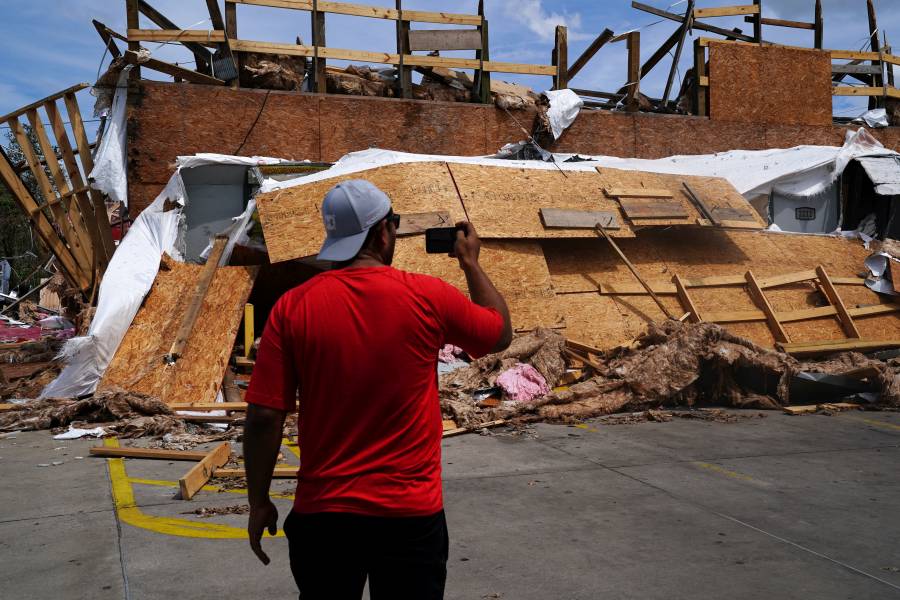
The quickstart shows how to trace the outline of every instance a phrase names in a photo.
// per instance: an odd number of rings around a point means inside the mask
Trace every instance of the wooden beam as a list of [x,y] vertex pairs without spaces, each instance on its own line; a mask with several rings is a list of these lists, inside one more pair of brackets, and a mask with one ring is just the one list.
[[[746,277],[737,275],[727,275],[698,278],[681,278],[687,288],[742,286],[746,284]],[[817,279],[816,270],[810,270],[774,276],[756,278],[761,289],[767,289]],[[600,283],[597,290],[600,294],[609,295],[645,295],[646,291],[642,286],[629,283]],[[666,281],[657,281],[648,283],[656,294],[676,294],[675,286],[671,283]],[[834,277],[830,279],[834,285],[854,285],[861,286],[865,284],[865,279],[856,277]]]
[[667,105],[679,64],[683,48],[684,42],[690,30],[691,25],[693,21],[694,4],[694,0],[688,0],[688,4],[685,16],[684,21],[681,27],[681,34],[676,46],[676,49],[661,102],[661,106],[665,108]]
[[[867,0],[867,9],[870,38],[870,50],[875,53],[880,53],[881,49],[879,37],[879,32],[875,8],[873,0]],[[883,106],[883,99],[873,96],[869,98],[869,110]],[[879,75],[872,76],[872,83],[873,87],[883,86],[883,77]],[[872,61],[872,65],[881,65],[880,58]]]
[[[140,28],[140,12],[139,0],[125,0],[126,8],[126,29],[131,28],[137,29]],[[140,67],[133,67],[129,76],[129,81],[139,81],[141,78]],[[140,43],[136,41],[128,41],[126,35],[127,49],[136,52],[141,51]]]
[[824,342],[802,343],[782,343],[777,345],[781,350],[796,357],[805,357],[840,352],[867,352],[900,347],[900,339],[889,339],[887,340],[843,340]]
[[186,451],[129,447],[107,447],[91,447],[89,451],[90,455],[95,456],[111,458],[135,458],[174,461],[200,461],[207,457],[208,453],[200,451]]
[[748,15],[755,15],[760,14],[760,7],[757,3],[753,5],[748,5],[708,8],[702,8],[694,9],[693,15],[695,19],[717,17],[737,16]]
[[[318,10],[327,13],[392,20],[399,20],[399,12],[394,9],[348,3],[323,1],[318,3]],[[478,26],[481,22],[481,17],[477,15],[413,10],[404,10],[404,20],[415,22]],[[309,11],[313,10],[313,0],[224,0],[228,3],[234,3]]]
[[[717,34],[727,38],[732,37],[747,42],[755,42],[752,37],[742,34],[739,30],[735,31],[731,31],[726,29],[700,22],[695,21],[692,28]],[[633,0],[632,7],[647,13],[678,22],[679,23],[683,22],[683,15],[676,14],[647,5]]]
[[139,61],[138,54],[132,51],[126,51],[124,58],[129,64],[140,65],[149,69],[169,75],[193,83],[211,85],[227,85],[226,81],[166,62],[151,58],[144,61]]
[[837,311],[838,319],[841,324],[842,328],[848,337],[859,339],[861,336],[846,308],[841,298],[827,274],[823,266],[816,267],[816,271],[821,288],[831,304],[834,306]]
[[703,86],[700,80],[706,77],[706,52],[705,48],[701,43],[701,39],[696,39],[694,47],[694,73],[695,77],[694,94],[694,103],[697,116],[708,117],[707,100],[708,86]]
[[553,63],[556,68],[556,72],[554,75],[554,89],[558,90],[567,88],[569,79],[568,70],[568,41],[567,28],[561,25],[557,25],[555,31],[555,45],[553,53]]
[[833,64],[830,71],[834,74],[861,74],[872,75],[879,74],[883,71],[880,66],[853,64]]
[[[815,23],[769,18],[761,18],[760,20],[762,25],[766,25],[807,30],[815,30]],[[755,22],[756,18],[755,16],[747,16],[743,19],[747,22],[751,23]]]
[[61,98],[70,93],[75,93],[89,87],[91,87],[89,83],[80,83],[75,85],[22,107],[0,117],[0,122],[6,122],[12,119],[20,116],[31,110],[41,107],[47,103]]
[[[182,30],[177,25],[156,9],[145,0],[135,0],[137,3],[137,10],[148,18],[152,22],[163,30]],[[199,43],[183,39],[178,41],[194,54],[197,71],[207,74],[212,74],[211,67],[211,54],[209,50]],[[136,18],[134,25],[128,22],[128,29],[139,29],[140,26]],[[129,43],[129,50],[138,51],[140,46],[132,47]]]
[[447,29],[443,30],[420,30],[408,31],[409,46],[406,50],[400,52],[408,54],[412,51],[473,50],[480,50],[482,46],[482,39],[481,32],[477,29],[458,29],[454,30]]
[[179,487],[182,500],[191,500],[196,493],[209,481],[215,471],[227,463],[231,454],[231,445],[227,442],[223,442],[208,453],[179,480]]
[[489,25],[488,21],[484,17],[484,0],[479,0],[479,13],[482,18],[482,23],[478,28],[482,37],[482,48],[476,51],[476,59],[480,61],[480,66],[475,75],[474,84],[475,82],[474,90],[477,96],[477,100],[483,104],[490,104],[493,102],[491,88],[491,77],[490,72],[484,69],[485,62],[490,62]]
[[228,236],[217,236],[212,249],[199,277],[190,302],[182,317],[181,323],[173,343],[165,359],[170,364],[175,362],[181,357],[198,317],[204,299],[215,274],[224,251]]
[[[295,478],[300,467],[296,466],[276,466],[273,471],[272,477],[276,479],[291,479]],[[233,478],[246,477],[246,471],[242,468],[219,468],[214,471],[213,478],[226,477]]]
[[886,92],[885,87],[858,87],[840,86],[832,88],[832,95],[837,96],[884,96]]
[[128,41],[171,42],[178,42],[182,43],[189,42],[204,45],[213,45],[227,41],[224,32],[209,30],[159,30],[137,29],[128,29]]
[[640,188],[604,188],[604,191],[607,196],[614,198],[674,198],[673,192],[666,189]]
[[814,34],[814,48],[819,49],[823,49],[824,23],[821,0],[816,0],[814,14],[814,23],[815,27]]
[[625,103],[627,112],[637,112],[639,109],[639,104],[640,82],[641,78],[640,71],[641,66],[640,57],[640,31],[629,32],[627,39],[628,61],[626,88],[627,93]]
[[684,283],[680,277],[677,274],[673,276],[673,281],[675,285],[678,298],[685,310],[690,312],[690,317],[691,322],[698,323],[702,321],[703,319],[696,305],[690,296]]
[[606,28],[568,68],[568,79],[570,80],[574,78],[600,49],[610,41],[615,34],[612,30]]
[[92,23],[101,39],[113,58],[117,58],[121,56],[121,51],[113,40],[113,36],[110,29],[106,25],[93,18]]
[[754,33],[753,37],[755,43],[760,44],[762,43],[762,27],[763,23],[762,18],[762,0],[753,0],[753,4],[757,9],[756,13],[751,15],[745,16],[745,19],[751,18],[754,28]]
[[773,308],[760,287],[752,272],[748,270],[745,275],[750,295],[759,308],[765,313],[767,322],[772,333],[777,342],[786,343],[790,343],[790,338],[778,320]]

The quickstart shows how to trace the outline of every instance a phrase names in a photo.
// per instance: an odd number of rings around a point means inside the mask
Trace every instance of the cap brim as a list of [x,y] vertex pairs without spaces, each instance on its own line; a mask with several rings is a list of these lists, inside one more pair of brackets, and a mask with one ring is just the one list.
[[368,229],[356,234],[347,237],[333,238],[326,238],[326,239],[317,257],[318,260],[339,262],[349,260],[355,257],[361,249],[367,236]]

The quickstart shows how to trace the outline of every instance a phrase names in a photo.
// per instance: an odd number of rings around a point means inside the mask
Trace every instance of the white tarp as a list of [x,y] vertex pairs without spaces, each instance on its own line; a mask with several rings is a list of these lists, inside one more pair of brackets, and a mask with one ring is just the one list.
[[560,90],[553,90],[542,92],[550,100],[550,106],[547,113],[554,139],[558,139],[562,134],[575,120],[584,104],[582,99],[574,92],[570,89],[564,89]]
[[126,129],[127,80],[133,65],[127,65],[120,74],[111,107],[107,115],[107,120],[104,133],[94,159],[94,167],[88,177],[91,187],[105,193],[113,202],[121,202],[127,206]]
[[[167,253],[177,260],[182,260],[181,248],[183,244],[182,210],[176,209],[164,211],[166,201],[183,207],[187,201],[181,169],[213,164],[225,164],[253,166],[283,162],[279,159],[260,157],[247,158],[208,154],[178,158],[176,171],[164,189],[149,207],[141,212],[116,250],[107,268],[100,286],[97,309],[86,336],[73,338],[66,342],[61,353],[67,364],[58,377],[43,390],[41,398],[84,396],[93,392],[115,353],[157,275],[162,254]],[[233,227],[226,247],[225,260],[236,242],[244,236],[255,204],[251,201],[244,213],[234,218],[238,226]]]

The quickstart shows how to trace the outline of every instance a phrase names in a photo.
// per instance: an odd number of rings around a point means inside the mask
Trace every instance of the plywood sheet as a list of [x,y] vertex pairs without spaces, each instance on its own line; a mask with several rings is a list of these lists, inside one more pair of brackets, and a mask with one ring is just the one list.
[[98,386],[100,390],[114,386],[158,397],[166,403],[205,403],[214,402],[223,378],[246,303],[256,275],[254,267],[226,267],[217,269],[182,357],[174,365],[166,366],[162,360],[172,344],[203,267],[198,265],[179,263],[166,259],[150,291]]
[[[600,178],[593,172],[562,172],[558,170],[511,168],[464,164],[449,164],[469,216],[482,238],[548,238],[591,237],[596,235],[589,230],[545,228],[540,217],[540,208],[550,208],[589,211],[603,211],[621,215],[617,202],[604,194]],[[619,216],[620,229],[608,232],[614,237],[633,237],[631,230]]]
[[449,214],[452,222],[464,220],[465,214],[445,162],[428,162],[391,165],[331,178],[261,195],[256,199],[270,259],[273,263],[317,254],[325,237],[320,208],[325,194],[337,183],[351,179],[365,179],[383,190],[391,199],[394,211],[399,214],[408,213],[443,212]]
[[[514,328],[518,330],[532,329],[539,326],[561,328],[565,326],[565,318],[552,289],[549,272],[540,244],[534,241],[514,241],[484,240],[481,251],[480,261],[484,269],[508,303]],[[425,254],[423,238],[405,238],[397,240],[393,266],[399,269],[438,277],[467,293],[465,277],[456,260],[445,255]]]
[[811,125],[828,126],[832,124],[831,57],[828,51],[711,42],[709,46],[710,121],[728,121],[752,124]]
[[674,210],[683,216],[657,217],[636,212],[637,200],[621,199],[622,205],[633,226],[712,225],[704,220],[704,215],[691,200],[684,186],[685,182],[702,198],[708,208],[713,210],[720,209],[743,212],[748,215],[746,223],[728,223],[729,226],[736,225],[747,228],[762,229],[767,225],[742,195],[724,178],[641,172],[600,167],[596,169],[606,189],[645,189],[660,192],[664,190],[672,197],[669,201],[655,200],[651,204],[664,204],[668,210]]

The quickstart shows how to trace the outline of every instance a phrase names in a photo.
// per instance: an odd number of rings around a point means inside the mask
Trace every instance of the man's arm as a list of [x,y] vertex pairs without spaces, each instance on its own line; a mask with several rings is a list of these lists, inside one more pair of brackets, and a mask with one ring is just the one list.
[[470,296],[473,302],[481,306],[496,310],[503,318],[503,328],[500,338],[491,352],[498,352],[507,348],[512,340],[512,331],[510,315],[507,305],[503,297],[493,284],[478,262],[480,250],[480,241],[471,222],[461,222],[456,225],[464,229],[457,232],[457,239],[451,256],[455,256],[465,274]]
[[261,547],[261,538],[266,528],[272,536],[277,533],[278,521],[277,510],[269,496],[270,484],[282,441],[285,412],[253,404],[248,403],[243,440],[243,450],[247,481],[250,512],[248,527],[251,548],[264,565],[271,561]]

